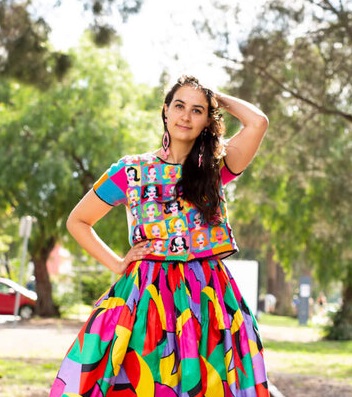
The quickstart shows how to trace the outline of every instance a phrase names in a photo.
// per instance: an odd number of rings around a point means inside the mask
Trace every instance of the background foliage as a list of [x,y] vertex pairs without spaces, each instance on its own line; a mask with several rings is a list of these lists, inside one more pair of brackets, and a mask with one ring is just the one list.
[[[195,16],[194,27],[201,39],[212,43],[214,55],[222,60],[228,77],[228,84],[223,90],[258,104],[270,117],[270,129],[257,158],[233,187],[228,190],[229,207],[243,257],[260,260],[266,279],[261,290],[277,295],[279,311],[288,313],[296,284],[287,282],[303,275],[313,276],[313,295],[337,280],[343,284],[341,309],[334,321],[332,338],[351,339],[352,303],[351,192],[350,171],[352,167],[351,125],[352,121],[352,0],[300,0],[293,3],[280,0],[265,1],[258,17],[247,32],[235,30],[241,23],[239,10],[241,5],[228,0],[213,0],[210,7],[205,3]],[[48,27],[44,20],[33,18],[28,12],[28,4],[2,0],[0,7],[1,80],[0,85],[0,169],[0,219],[2,223],[0,252],[14,254],[18,245],[16,218],[31,213],[37,221],[31,241],[30,253],[35,263],[41,300],[41,314],[52,314],[55,310],[50,298],[50,281],[46,274],[45,259],[56,242],[62,242],[74,252],[78,249],[66,236],[64,225],[68,212],[109,164],[124,154],[145,151],[159,144],[161,92],[168,72],[161,76],[160,88],[137,86],[119,52],[120,41],[112,27],[105,24],[104,16],[116,10],[121,14],[121,23],[140,9],[142,2],[100,1],[84,4],[87,12],[91,12],[93,23],[79,50],[64,54],[54,53],[47,42]],[[98,226],[101,234],[110,238],[114,248],[121,253],[126,249],[124,213],[119,210],[110,219]],[[228,120],[229,133],[236,131],[239,125]],[[91,45],[91,36],[98,47]],[[109,48],[101,47],[109,42]]]

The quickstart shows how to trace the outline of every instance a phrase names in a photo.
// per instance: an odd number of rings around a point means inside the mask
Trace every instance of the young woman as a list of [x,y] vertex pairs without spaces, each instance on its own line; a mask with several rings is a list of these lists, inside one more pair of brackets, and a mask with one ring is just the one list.
[[[162,110],[164,133],[161,148],[152,153],[124,157],[111,166],[73,210],[67,221],[68,230],[81,246],[97,260],[120,277],[97,302],[91,315],[66,355],[51,390],[50,397],[69,396],[101,397],[105,396],[172,397],[180,396],[269,397],[263,357],[263,350],[255,321],[222,259],[238,250],[228,221],[223,187],[238,176],[250,163],[259,147],[268,125],[267,117],[252,104],[234,97],[211,91],[203,86],[193,76],[182,76],[167,94]],[[124,204],[128,212],[131,248],[123,258],[119,256],[95,233],[93,226],[115,206]],[[133,217],[132,211],[148,202],[153,201],[163,208],[162,215],[151,224],[145,216]],[[224,142],[224,126],[220,112],[221,108],[241,121],[243,127],[231,138]],[[207,249],[196,249],[193,242],[200,228],[193,223],[196,213],[201,221],[201,228],[209,236],[214,236],[221,229],[221,239],[210,239]],[[186,226],[181,237],[171,226],[173,217],[181,218]],[[155,170],[153,180],[142,178],[151,169]],[[143,241],[131,241],[137,230]],[[133,190],[130,189],[131,166],[133,170]],[[162,242],[155,251],[155,241]],[[159,231],[157,237],[153,231],[157,226]],[[165,176],[178,175],[177,179]]]

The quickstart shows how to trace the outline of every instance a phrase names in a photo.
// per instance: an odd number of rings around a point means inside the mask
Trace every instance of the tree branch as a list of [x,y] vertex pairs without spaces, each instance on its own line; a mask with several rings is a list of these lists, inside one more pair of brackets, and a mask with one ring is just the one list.
[[[266,67],[255,64],[254,68],[258,69],[260,73],[273,82],[283,90],[291,94],[295,98],[305,103],[318,110],[320,113],[332,115],[336,115],[343,118],[352,124],[352,114],[341,111],[337,109],[331,109],[317,103],[311,99],[306,97],[302,95],[298,92],[290,88],[280,81],[275,77],[267,71]],[[243,63],[234,59],[227,59],[225,60],[230,61],[238,65],[243,65]]]

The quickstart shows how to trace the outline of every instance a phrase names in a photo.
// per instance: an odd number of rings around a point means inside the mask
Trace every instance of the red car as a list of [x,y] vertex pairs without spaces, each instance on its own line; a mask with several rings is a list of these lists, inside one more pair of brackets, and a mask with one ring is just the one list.
[[33,291],[31,291],[15,282],[9,279],[4,278],[0,278],[0,314],[13,315],[15,306],[16,295],[18,291],[20,297],[19,302],[19,306],[18,313],[21,318],[25,319],[29,319],[34,314],[37,298],[37,294]]

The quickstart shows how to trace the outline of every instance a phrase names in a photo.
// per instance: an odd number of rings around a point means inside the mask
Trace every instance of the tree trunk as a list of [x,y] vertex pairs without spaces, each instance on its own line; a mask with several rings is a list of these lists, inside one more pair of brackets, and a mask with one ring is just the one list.
[[46,249],[42,249],[33,257],[34,269],[34,274],[36,281],[36,291],[38,295],[36,310],[36,314],[42,317],[55,317],[59,315],[59,310],[54,304],[52,296],[52,287],[47,268],[46,264],[51,250]]
[[277,301],[276,302],[275,313],[281,315],[292,315],[292,287],[290,283],[286,282],[285,274],[283,268],[279,264],[274,261],[273,257],[273,253],[270,249],[267,254],[267,282],[267,293],[274,295]]
[[333,324],[328,329],[327,333],[326,338],[332,340],[352,340],[352,263],[350,263],[347,271],[347,275],[344,281],[343,288],[342,305],[340,309],[334,316],[333,320]]

